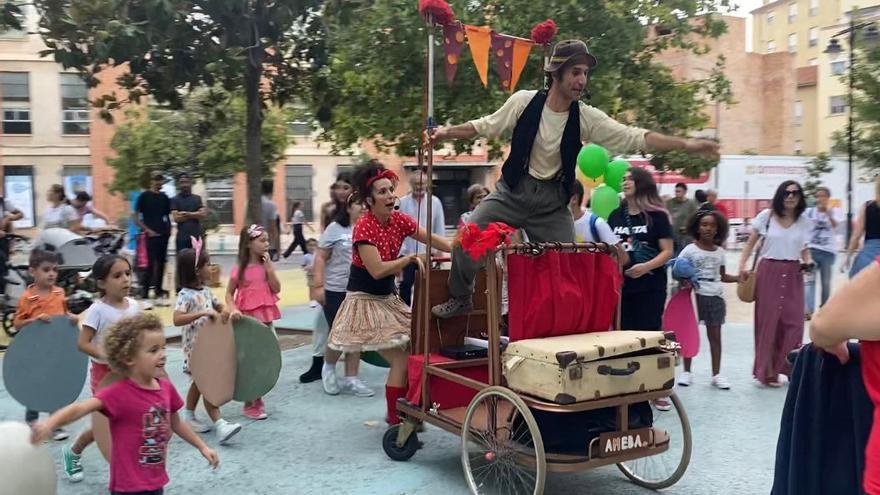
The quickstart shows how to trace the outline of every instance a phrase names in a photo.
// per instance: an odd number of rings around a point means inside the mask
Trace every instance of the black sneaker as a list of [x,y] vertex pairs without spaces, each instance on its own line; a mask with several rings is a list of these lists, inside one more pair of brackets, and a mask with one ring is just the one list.
[[432,314],[437,317],[444,319],[467,314],[473,310],[473,304],[470,296],[464,296],[462,297],[454,297],[443,303],[432,307]]

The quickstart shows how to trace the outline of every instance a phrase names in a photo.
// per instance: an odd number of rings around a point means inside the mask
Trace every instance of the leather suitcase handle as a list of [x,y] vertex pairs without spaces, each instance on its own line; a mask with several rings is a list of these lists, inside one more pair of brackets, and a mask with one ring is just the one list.
[[628,376],[633,374],[640,369],[640,362],[634,361],[629,363],[628,367],[624,369],[618,368],[614,368],[610,366],[606,365],[601,365],[597,368],[597,372],[601,375],[622,376]]

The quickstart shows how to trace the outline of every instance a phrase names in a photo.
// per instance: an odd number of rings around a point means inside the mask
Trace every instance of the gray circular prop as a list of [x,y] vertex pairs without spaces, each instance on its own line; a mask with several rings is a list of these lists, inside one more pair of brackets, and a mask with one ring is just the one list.
[[48,322],[36,321],[25,326],[14,339],[9,347],[3,360],[3,378],[5,386],[10,395],[28,409],[43,412],[52,412],[72,403],[79,397],[85,383],[88,357],[77,349],[78,327],[66,316],[55,316]]

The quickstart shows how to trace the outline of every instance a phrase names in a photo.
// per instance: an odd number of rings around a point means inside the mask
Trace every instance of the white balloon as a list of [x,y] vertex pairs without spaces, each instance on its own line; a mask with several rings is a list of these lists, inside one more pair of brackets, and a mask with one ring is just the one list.
[[57,479],[53,460],[45,447],[32,445],[30,441],[31,429],[24,423],[7,421],[0,423],[0,482],[3,493],[22,495],[56,495],[56,485]]

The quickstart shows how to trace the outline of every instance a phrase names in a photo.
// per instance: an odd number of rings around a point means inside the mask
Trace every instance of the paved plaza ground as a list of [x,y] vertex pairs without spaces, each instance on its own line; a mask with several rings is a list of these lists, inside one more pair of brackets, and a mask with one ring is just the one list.
[[[408,462],[400,463],[389,460],[380,447],[384,429],[384,370],[363,364],[361,377],[377,391],[374,397],[367,399],[345,396],[332,397],[324,394],[319,383],[300,384],[296,378],[311,363],[311,349],[304,338],[283,352],[283,371],[276,388],[265,397],[269,420],[252,422],[241,415],[240,405],[230,404],[222,408],[226,418],[245,425],[231,446],[217,447],[222,461],[219,469],[212,472],[198,453],[177,438],[172,442],[168,468],[171,480],[166,494],[209,493],[213,495],[252,494],[322,494],[447,495],[467,493],[459,459],[460,439],[430,426],[419,437],[425,446]],[[753,335],[750,308],[729,295],[729,322],[723,333],[724,354],[723,371],[733,385],[730,391],[718,391],[709,385],[708,351],[694,359],[695,384],[678,390],[693,429],[694,449],[689,469],[682,480],[664,493],[695,495],[770,493],[779,421],[786,389],[758,388],[751,379]],[[637,494],[650,492],[634,486],[614,466],[578,474],[549,474],[545,494]],[[82,458],[86,479],[77,485],[60,478],[58,493],[65,495],[105,494],[109,468],[95,448],[90,448]],[[189,383],[181,371],[182,353],[176,346],[169,350],[167,371],[182,394]],[[24,410],[0,388],[0,420],[22,420]],[[294,284],[303,277],[300,270],[285,270],[284,283]],[[60,457],[60,443],[46,444],[58,464]],[[206,434],[207,443],[217,446],[213,436]],[[303,290],[299,289],[298,302],[305,302]],[[85,424],[81,422],[70,429],[78,432]],[[709,344],[704,340],[702,346],[706,352]]]

